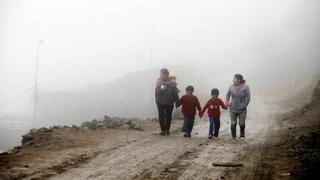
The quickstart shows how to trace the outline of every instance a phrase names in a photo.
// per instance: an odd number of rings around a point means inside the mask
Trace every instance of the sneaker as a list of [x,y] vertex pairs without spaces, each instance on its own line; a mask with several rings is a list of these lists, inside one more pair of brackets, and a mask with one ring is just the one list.
[[212,139],[213,137],[214,136],[210,135],[209,134],[208,139]]
[[188,137],[188,134],[186,133],[185,132],[184,137]]
[[237,141],[237,138],[236,137],[232,137],[232,141]]
[[246,139],[243,137],[238,138],[241,140],[242,140]]
[[164,130],[163,132],[162,130],[159,134],[159,135],[164,136],[165,134]]
[[213,136],[212,139],[215,140],[218,138],[215,136]]
[[189,133],[188,132],[187,137],[191,138],[191,133]]

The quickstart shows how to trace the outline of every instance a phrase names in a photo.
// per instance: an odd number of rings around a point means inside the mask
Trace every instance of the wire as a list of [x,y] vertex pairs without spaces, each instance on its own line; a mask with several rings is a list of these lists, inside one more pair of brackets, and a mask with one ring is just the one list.
[[0,103],[0,108],[14,101],[24,95],[33,90],[34,90],[34,86],[30,88],[11,98],[2,103]]

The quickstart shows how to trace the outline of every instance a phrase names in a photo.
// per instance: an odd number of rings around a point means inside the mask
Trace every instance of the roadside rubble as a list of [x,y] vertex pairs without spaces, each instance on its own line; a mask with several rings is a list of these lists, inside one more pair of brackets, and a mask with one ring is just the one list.
[[91,121],[86,121],[81,124],[80,128],[83,128],[93,130],[115,129],[132,129],[136,130],[143,131],[143,129],[141,126],[141,124],[143,120],[135,118],[136,119],[131,119],[115,117],[110,117],[105,115],[103,120],[97,120],[95,119]]
[[[43,127],[38,129],[34,128],[30,130],[27,134],[23,135],[22,136],[22,140],[21,142],[22,146],[30,146],[28,145],[36,146],[43,143],[50,139],[51,134],[52,135],[53,130],[63,129],[82,130],[96,130],[117,129],[130,129],[134,130],[143,131],[142,124],[144,120],[138,119],[131,119],[115,117],[104,116],[104,120],[97,120],[95,119],[91,121],[87,121],[83,122],[80,126],[72,125],[71,127],[67,126],[55,126],[48,128]],[[10,151],[14,152],[18,152],[21,147],[17,146],[12,150]]]

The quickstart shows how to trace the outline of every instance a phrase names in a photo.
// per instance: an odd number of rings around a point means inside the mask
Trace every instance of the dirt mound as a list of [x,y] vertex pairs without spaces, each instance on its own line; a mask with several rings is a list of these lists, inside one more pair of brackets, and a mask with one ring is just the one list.
[[82,123],[80,127],[83,128],[87,128],[91,130],[96,130],[111,129],[115,129],[124,128],[138,130],[143,131],[142,125],[140,124],[146,121],[139,119],[131,119],[115,117],[110,117],[105,115],[103,120],[97,120],[95,119],[91,121],[87,121]]
[[[26,134],[22,136],[22,141],[21,141],[22,148],[28,146],[33,146],[38,147],[46,145],[53,139],[53,135],[59,134],[63,134],[64,131],[66,135],[68,132],[72,132],[80,130],[96,130],[119,129],[129,129],[143,131],[142,124],[145,123],[145,120],[139,119],[131,119],[115,117],[104,116],[103,120],[95,120],[83,122],[80,127],[73,125],[72,127],[66,126],[55,126],[48,128],[43,127],[38,129],[33,128]],[[19,145],[9,152],[14,152],[18,151],[21,147]]]

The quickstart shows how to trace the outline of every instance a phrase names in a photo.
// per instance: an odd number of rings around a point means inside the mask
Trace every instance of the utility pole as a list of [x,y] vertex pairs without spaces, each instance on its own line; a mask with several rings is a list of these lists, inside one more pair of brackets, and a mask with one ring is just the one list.
[[44,44],[44,40],[39,40],[37,45],[37,49],[36,64],[35,80],[34,91],[34,96],[33,101],[34,99],[33,114],[33,122],[34,124],[37,123],[37,113],[38,109],[39,95],[39,67],[40,51],[40,45]]
[[150,69],[152,67],[153,63],[153,49],[154,39],[153,41],[154,37],[154,21],[152,21],[151,29],[151,33],[150,46]]
[[139,72],[140,68],[140,66],[139,68],[140,64],[140,49],[138,44],[137,51],[137,69]]
[[138,34],[137,39],[137,69],[139,72],[140,66],[139,68],[140,64],[140,38],[139,40],[140,36]]

